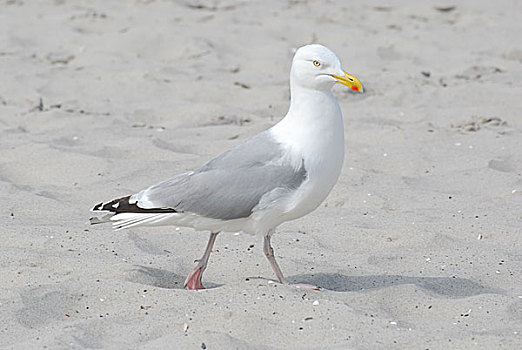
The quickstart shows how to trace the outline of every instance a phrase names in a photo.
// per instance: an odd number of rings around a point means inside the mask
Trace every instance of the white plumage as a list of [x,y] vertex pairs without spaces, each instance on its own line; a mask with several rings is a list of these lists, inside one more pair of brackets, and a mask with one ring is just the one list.
[[344,160],[344,136],[341,109],[330,90],[337,81],[357,92],[363,91],[360,81],[342,70],[340,61],[333,52],[321,45],[308,45],[299,49],[294,56],[290,75],[291,101],[288,113],[278,124],[210,161],[198,169],[174,177],[135,194],[95,206],[94,211],[109,211],[103,218],[93,218],[91,223],[112,222],[116,230],[137,226],[176,225],[211,231],[211,237],[203,258],[189,275],[185,284],[190,289],[202,289],[201,278],[217,233],[224,231],[241,231],[265,236],[264,250],[281,284],[285,280],[273,256],[270,238],[275,228],[283,222],[302,217],[318,207],[327,196],[337,181]]

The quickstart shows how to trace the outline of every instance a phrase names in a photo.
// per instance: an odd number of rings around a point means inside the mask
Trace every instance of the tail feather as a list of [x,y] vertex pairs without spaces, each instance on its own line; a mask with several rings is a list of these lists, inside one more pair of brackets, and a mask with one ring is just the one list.
[[111,218],[116,214],[112,213],[108,213],[100,217],[91,217],[89,220],[90,224],[93,225],[109,222],[111,221]]
[[150,225],[156,225],[167,219],[173,215],[172,213],[156,213],[146,214],[140,213],[136,214],[128,213],[122,213],[114,216],[109,220],[113,222],[113,226],[115,230],[119,230],[133,227],[137,226]]

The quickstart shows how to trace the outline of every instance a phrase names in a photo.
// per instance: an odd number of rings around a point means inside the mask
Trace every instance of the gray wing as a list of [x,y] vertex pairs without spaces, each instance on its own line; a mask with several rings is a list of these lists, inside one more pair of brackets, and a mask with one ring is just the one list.
[[274,191],[283,193],[298,188],[307,177],[303,161],[297,169],[289,163],[283,163],[283,149],[266,131],[215,158],[193,172],[185,173],[153,186],[133,196],[137,201],[138,206],[145,208],[171,208],[177,211],[195,213],[203,216],[217,219],[226,220],[248,217],[264,195]]

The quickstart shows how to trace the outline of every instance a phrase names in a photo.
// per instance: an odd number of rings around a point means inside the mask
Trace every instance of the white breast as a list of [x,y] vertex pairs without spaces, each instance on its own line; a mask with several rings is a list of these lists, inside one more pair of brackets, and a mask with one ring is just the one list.
[[331,93],[311,90],[294,94],[292,104],[286,117],[270,130],[274,137],[286,147],[292,160],[296,165],[304,161],[304,165],[309,177],[293,196],[285,213],[283,221],[292,220],[307,214],[319,206],[327,196],[337,181],[341,170],[344,158],[344,136],[342,116],[338,103]]

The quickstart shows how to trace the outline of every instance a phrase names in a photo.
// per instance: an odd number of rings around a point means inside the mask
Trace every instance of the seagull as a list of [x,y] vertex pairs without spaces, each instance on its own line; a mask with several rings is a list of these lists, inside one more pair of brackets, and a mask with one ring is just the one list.
[[279,282],[283,285],[287,282],[275,258],[271,240],[277,226],[284,222],[299,218],[313,211],[323,202],[337,181],[340,174],[344,158],[344,135],[342,114],[339,104],[331,91],[335,83],[339,83],[349,88],[351,92],[361,93],[365,90],[359,79],[343,70],[339,58],[329,49],[321,45],[313,44],[301,47],[295,52],[290,72],[291,103],[287,114],[280,122],[213,159],[197,169],[183,173],[149,187],[137,193],[98,204],[92,208],[93,212],[105,212],[104,216],[91,218],[91,224],[110,222],[116,230],[140,226],[172,225],[193,228],[199,231],[210,231],[210,237],[203,255],[185,280],[184,287],[190,290],[204,289],[202,278],[217,235],[221,232],[242,232],[264,236],[264,252]]

